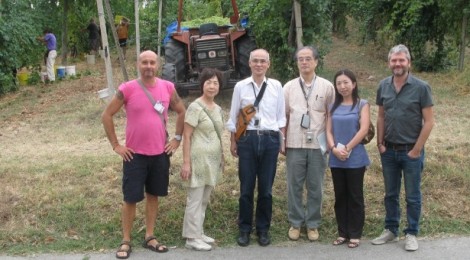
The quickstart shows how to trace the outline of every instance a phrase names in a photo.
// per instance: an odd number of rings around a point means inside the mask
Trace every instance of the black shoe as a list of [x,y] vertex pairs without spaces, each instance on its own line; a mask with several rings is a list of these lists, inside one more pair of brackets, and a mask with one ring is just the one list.
[[258,232],[258,242],[260,246],[266,246],[270,244],[271,242],[270,238],[269,237],[268,232]]
[[238,236],[237,242],[239,246],[245,247],[249,245],[250,241],[250,233],[248,232],[244,232],[240,231],[239,238]]

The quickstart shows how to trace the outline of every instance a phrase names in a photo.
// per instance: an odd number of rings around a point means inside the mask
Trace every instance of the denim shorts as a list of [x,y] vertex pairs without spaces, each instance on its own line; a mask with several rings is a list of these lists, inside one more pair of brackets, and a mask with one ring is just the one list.
[[124,161],[123,164],[123,170],[122,189],[125,202],[134,203],[141,202],[144,198],[144,192],[156,196],[164,196],[168,195],[169,174],[170,162],[169,156],[165,153],[159,154],[161,155],[150,156],[138,154],[134,154],[132,160],[128,162]]

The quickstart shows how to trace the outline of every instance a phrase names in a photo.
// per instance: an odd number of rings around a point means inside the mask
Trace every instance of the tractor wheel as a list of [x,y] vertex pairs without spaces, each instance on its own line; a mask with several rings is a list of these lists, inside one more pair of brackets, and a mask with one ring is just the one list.
[[174,81],[172,80],[175,84],[179,82],[186,82],[186,58],[184,44],[180,43],[173,39],[172,39],[164,46],[165,52],[165,63],[170,63],[174,65],[175,71]]
[[171,63],[166,63],[163,65],[162,72],[162,78],[169,81],[174,82],[177,92],[180,97],[184,97],[188,95],[189,93],[190,92],[186,89],[183,89],[179,87],[178,87],[177,83],[176,70],[175,64]]
[[251,70],[249,66],[249,59],[251,51],[255,50],[257,48],[256,45],[255,39],[247,33],[247,34],[238,40],[236,44],[237,53],[236,60],[236,67],[241,79],[243,79],[250,76],[251,74]]

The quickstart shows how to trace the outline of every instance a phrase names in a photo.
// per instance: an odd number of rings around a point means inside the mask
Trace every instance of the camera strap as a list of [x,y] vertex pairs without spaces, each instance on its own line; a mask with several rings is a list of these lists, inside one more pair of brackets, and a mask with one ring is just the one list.
[[316,77],[317,76],[315,76],[312,83],[312,87],[309,89],[308,93],[305,92],[305,88],[303,84],[302,80],[299,76],[299,81],[302,92],[306,101],[307,106],[307,110],[306,114],[308,114],[309,109],[309,105],[308,100],[310,96],[315,85]]
[[[139,85],[142,89],[148,98],[152,105],[152,107],[154,107],[156,103],[155,99],[153,97],[146,87],[144,85],[141,79],[136,80],[138,81]],[[163,124],[165,130],[166,136],[167,137],[166,140],[168,141],[169,136],[168,132],[166,128],[166,121],[162,113],[155,111],[159,116]]]

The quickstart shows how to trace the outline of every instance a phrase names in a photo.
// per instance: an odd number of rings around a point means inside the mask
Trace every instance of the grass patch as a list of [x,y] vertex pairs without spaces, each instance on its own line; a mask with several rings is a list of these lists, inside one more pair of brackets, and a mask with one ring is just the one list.
[[[106,86],[104,63],[98,61],[96,65],[76,64],[80,79],[59,81],[55,84],[22,87],[18,92],[0,97],[0,146],[4,148],[0,154],[0,182],[2,186],[0,197],[0,246],[3,253],[12,255],[51,252],[81,252],[114,249],[121,239],[120,217],[121,193],[121,161],[111,149],[99,119],[104,105],[95,93]],[[470,235],[470,174],[468,168],[470,113],[468,102],[469,76],[451,71],[446,73],[417,74],[431,84],[434,96],[436,124],[426,147],[426,164],[422,181],[423,210],[420,236],[438,237],[456,234]],[[216,238],[219,246],[236,246],[239,184],[237,171],[238,163],[229,153],[229,133],[225,131],[223,136],[226,161],[226,171],[221,184],[216,187],[206,214],[205,232]],[[385,62],[370,55],[367,46],[358,47],[346,41],[334,39],[331,53],[325,57],[325,65],[320,75],[330,80],[339,68],[352,68],[358,76],[361,96],[371,102],[372,120],[376,120],[375,91],[380,80],[389,75]],[[155,231],[157,237],[168,245],[182,247],[184,243],[181,234],[186,192],[179,175],[183,152],[179,149],[172,158],[169,195],[160,201],[160,210]],[[376,237],[383,228],[384,209],[383,204],[383,182],[379,157],[373,142],[366,147],[373,162],[365,177],[366,222],[364,232],[364,238]],[[280,155],[277,174],[273,190],[273,216],[271,232],[274,245],[295,245],[287,237],[287,200],[285,170],[285,158]],[[320,230],[320,243],[330,243],[337,235],[334,213],[334,197],[330,171],[327,171],[324,185],[323,218]],[[139,204],[132,235],[134,245],[138,245],[146,232],[143,218],[144,206]],[[226,89],[217,98],[227,120],[230,107],[231,91]],[[117,133],[123,144],[125,115],[122,111],[115,119]],[[116,68],[113,72],[115,83],[123,81],[120,69]],[[174,113],[170,113],[169,133],[174,133]],[[183,101],[188,104],[197,97],[198,93],[193,93]],[[127,62],[131,74],[135,73],[134,62]],[[401,229],[406,224],[403,211]]]

